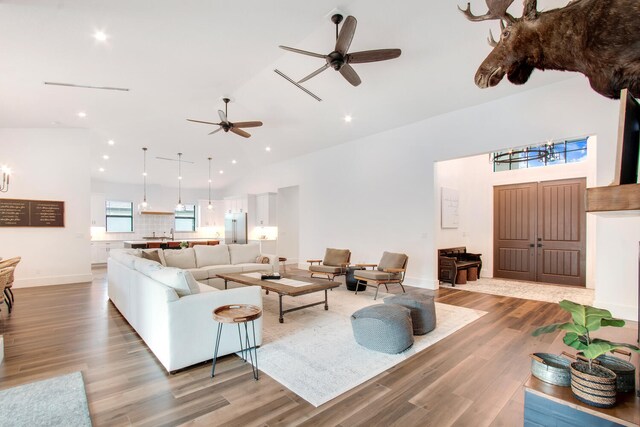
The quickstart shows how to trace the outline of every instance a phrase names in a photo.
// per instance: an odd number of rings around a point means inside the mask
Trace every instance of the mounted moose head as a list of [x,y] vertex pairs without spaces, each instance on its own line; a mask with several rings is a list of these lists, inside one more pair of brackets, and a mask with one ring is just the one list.
[[521,18],[515,18],[506,11],[515,0],[486,0],[488,10],[486,14],[477,16],[472,14],[469,2],[465,10],[459,8],[470,21],[499,20],[502,30],[500,38],[496,43],[490,31],[489,44],[494,48],[477,70],[474,83],[481,88],[496,86],[505,75],[514,84],[525,84],[535,68],[580,72],[588,78],[593,89],[604,96],[617,99],[622,89],[627,88],[636,97],[640,97],[640,0],[574,0],[564,7],[543,12],[537,12],[537,0],[524,0],[524,10]]

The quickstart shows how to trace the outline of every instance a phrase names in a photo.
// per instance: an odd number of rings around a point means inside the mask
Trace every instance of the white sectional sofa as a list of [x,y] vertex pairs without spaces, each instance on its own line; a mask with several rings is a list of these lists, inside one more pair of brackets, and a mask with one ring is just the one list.
[[[215,273],[271,271],[272,265],[277,265],[277,257],[261,255],[257,245],[229,245],[203,246],[179,250],[156,250],[161,263],[143,258],[143,250],[111,250],[108,262],[108,294],[109,298],[154,354],[167,371],[172,372],[211,359],[213,355],[217,324],[212,318],[212,310],[222,305],[241,303],[251,304],[262,307],[261,288],[249,286],[221,291],[207,284],[215,282]],[[239,335],[230,329],[223,331],[219,348],[220,356],[240,351]],[[262,317],[255,323],[257,346],[262,343]],[[154,255],[150,249],[144,256]],[[270,264],[264,263],[266,256]]]

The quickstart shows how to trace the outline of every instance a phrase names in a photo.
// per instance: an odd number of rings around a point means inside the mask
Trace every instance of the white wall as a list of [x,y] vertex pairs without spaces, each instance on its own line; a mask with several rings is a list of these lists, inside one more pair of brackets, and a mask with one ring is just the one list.
[[278,189],[277,204],[277,218],[278,230],[277,255],[287,258],[287,263],[298,263],[299,257],[299,186],[292,186]]
[[[482,253],[483,265],[481,273],[482,277],[493,277],[493,187],[499,185],[577,178],[586,178],[588,188],[596,185],[597,153],[596,155],[597,137],[588,138],[587,149],[587,157],[583,162],[554,165],[545,167],[507,171],[493,172],[493,165],[489,160],[489,155],[485,154],[440,162],[436,163],[436,196],[435,203],[436,225],[436,248],[464,246],[471,252]],[[456,189],[459,193],[459,203],[460,223],[458,229],[445,229],[441,228],[441,187]],[[592,215],[587,215],[586,258],[586,286],[592,289],[595,285],[596,237],[596,218]],[[523,145],[515,141],[513,145],[504,149],[514,148]]]
[[51,200],[65,201],[65,228],[0,228],[0,257],[22,256],[22,261],[16,269],[16,287],[82,282],[91,281],[90,256],[90,147],[94,137],[86,130],[50,129],[0,129],[0,162],[11,167],[13,172],[9,191],[0,195],[4,198]]
[[[613,180],[618,117],[618,102],[604,98],[592,91],[583,77],[576,78],[495,101],[446,114],[256,170],[253,174],[225,189],[225,194],[260,193],[275,188],[300,185],[300,260],[321,256],[327,246],[350,248],[353,252],[352,261],[378,261],[383,250],[406,252],[409,256],[407,283],[436,289],[436,230],[439,226],[436,207],[437,192],[434,180],[434,162],[494,151],[514,145],[526,145],[548,140],[583,135],[598,135],[597,185],[607,185]],[[627,308],[637,302],[637,244],[623,246],[601,236],[621,233],[613,219],[598,218],[596,242],[600,256],[596,261],[596,304],[602,303],[619,315],[634,318]],[[635,230],[640,218],[631,218],[627,227]],[[614,270],[622,278],[613,284],[609,279]],[[379,108],[389,108],[382,102]],[[438,102],[430,98],[424,102]]]

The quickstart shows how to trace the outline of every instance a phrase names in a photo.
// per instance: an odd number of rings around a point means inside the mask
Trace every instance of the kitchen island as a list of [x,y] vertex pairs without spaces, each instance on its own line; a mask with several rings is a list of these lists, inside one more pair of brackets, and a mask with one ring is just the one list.
[[220,240],[210,239],[182,239],[178,240],[160,239],[155,240],[134,240],[124,241],[124,248],[143,249],[151,249],[155,248],[168,249],[180,249],[180,244],[183,242],[187,242],[191,248],[195,245],[216,245],[220,244]]

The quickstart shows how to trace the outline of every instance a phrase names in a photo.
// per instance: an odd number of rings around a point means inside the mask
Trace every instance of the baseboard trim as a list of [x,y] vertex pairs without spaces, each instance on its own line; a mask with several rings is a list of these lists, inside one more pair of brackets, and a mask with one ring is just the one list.
[[21,288],[68,284],[91,282],[93,278],[92,274],[79,274],[77,275],[53,276],[21,279],[16,279],[14,283],[14,288]]
[[416,277],[411,277],[407,276],[403,283],[410,286],[426,289],[435,290],[439,288],[439,281],[431,279],[420,278]]
[[638,311],[638,307],[629,305],[623,305],[594,300],[594,306],[600,308],[605,309],[610,311],[615,318],[621,318],[626,320],[637,321]]

